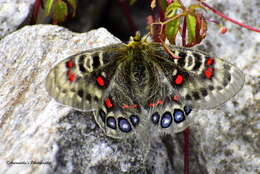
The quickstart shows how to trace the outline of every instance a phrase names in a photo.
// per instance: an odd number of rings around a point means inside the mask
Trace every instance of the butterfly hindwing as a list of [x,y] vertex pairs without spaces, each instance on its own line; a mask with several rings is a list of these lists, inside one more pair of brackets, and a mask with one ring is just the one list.
[[[128,60],[126,60],[117,65],[115,74],[110,78],[111,82],[108,88],[100,101],[99,105],[99,109],[94,113],[96,121],[103,130],[106,135],[116,138],[121,138],[134,134],[132,133],[140,132],[145,127],[146,123],[146,112],[143,106],[144,100],[143,95],[145,86],[140,92],[139,88],[142,83],[137,84],[135,80],[144,80],[144,78],[138,76],[143,73],[142,72],[137,72],[138,74],[133,73],[133,68],[136,69],[135,65],[137,65],[139,70],[141,64],[136,64],[141,62],[132,61],[131,58]],[[136,79],[131,75],[136,75]]]

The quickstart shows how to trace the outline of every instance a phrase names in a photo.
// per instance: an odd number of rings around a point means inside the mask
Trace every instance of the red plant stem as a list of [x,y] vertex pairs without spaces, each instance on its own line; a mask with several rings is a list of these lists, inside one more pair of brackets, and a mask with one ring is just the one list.
[[31,25],[36,24],[37,20],[37,18],[39,11],[41,3],[42,0],[36,0],[34,5],[33,10],[32,17],[30,23]]
[[159,0],[158,4],[159,4],[160,18],[161,23],[162,22],[165,21],[165,15],[163,14],[165,14],[163,9],[162,6],[162,0]]
[[185,48],[186,44],[186,35],[187,21],[187,17],[185,16],[184,18],[182,32],[182,44]]
[[186,128],[183,133],[184,135],[184,143],[183,147],[184,159],[184,174],[189,174],[189,136],[190,132],[189,128]]
[[[151,8],[151,13],[153,21],[153,23],[156,19],[156,16],[154,11],[155,10]],[[151,4],[153,0],[150,0],[150,2]]]
[[233,23],[237,24],[238,25],[242,26],[242,27],[252,31],[259,32],[260,32],[260,29],[254,28],[250,26],[243,24],[233,19],[228,17],[220,12],[216,10],[204,2],[202,2],[199,0],[198,0],[201,4],[209,9],[216,14],[232,22]]
[[122,11],[128,22],[128,24],[130,28],[131,33],[134,34],[135,34],[135,33],[137,30],[137,28],[130,14],[129,7],[127,3],[123,0],[117,0],[118,3],[121,7]]

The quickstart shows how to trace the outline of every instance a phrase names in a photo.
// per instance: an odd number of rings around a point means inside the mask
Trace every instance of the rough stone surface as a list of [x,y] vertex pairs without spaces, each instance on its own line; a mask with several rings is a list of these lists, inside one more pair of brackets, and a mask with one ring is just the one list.
[[22,25],[29,20],[31,14],[31,10],[35,0],[22,0],[24,1],[18,0],[0,0],[0,38],[1,38],[10,33],[14,31]]
[[[196,133],[196,139],[201,142],[199,146],[203,152],[205,158],[208,171],[213,174],[234,173],[245,174],[243,173],[260,174],[260,84],[260,36],[259,34],[240,27],[229,22],[224,22],[225,26],[228,28],[228,32],[223,35],[219,34],[217,26],[213,24],[209,24],[208,33],[204,46],[204,50],[210,50],[212,54],[221,57],[237,66],[244,71],[246,78],[245,85],[238,95],[217,110],[201,112],[197,115],[194,114],[195,122],[193,130],[199,130],[200,134]],[[236,1],[216,1],[212,0],[206,2],[228,16],[248,25],[260,28],[260,21],[259,17],[260,11],[260,5],[259,1],[255,0],[235,2]],[[220,18],[208,13],[211,19],[219,20]]]
[[[0,82],[1,86],[0,95],[0,121],[0,133],[1,137],[0,144],[0,173],[17,173],[22,170],[25,173],[45,173],[53,169],[56,163],[55,154],[59,149],[58,142],[58,120],[67,114],[71,108],[62,106],[53,101],[47,94],[44,88],[44,82],[48,72],[54,63],[70,55],[72,55],[80,51],[113,43],[120,42],[106,31],[102,29],[84,34],[77,34],[60,27],[38,25],[40,26],[26,27],[5,37],[0,42],[0,64],[1,68],[0,73]],[[51,162],[51,165],[43,165],[18,164],[8,165],[8,162],[29,162],[33,161],[46,162]],[[99,158],[98,156],[93,159],[99,163]],[[60,164],[58,159],[57,164]]]
[[[105,30],[101,29],[84,34],[77,34],[60,27],[39,25],[40,26],[26,27],[5,37],[0,42],[0,163],[0,173],[14,174],[19,173],[41,173],[45,174],[56,173],[84,173],[88,174],[97,173],[111,174],[122,173],[143,173],[154,174],[183,173],[183,137],[182,133],[171,136],[153,137],[151,144],[151,149],[146,161],[143,165],[142,148],[138,140],[134,138],[122,141],[112,139],[105,136],[94,121],[91,113],[81,113],[73,110],[69,107],[60,105],[49,97],[44,89],[44,81],[47,73],[54,63],[80,51],[113,43],[120,42]],[[224,35],[219,35],[213,24],[205,44],[200,47],[219,57],[223,57],[243,70],[246,76],[246,82],[244,88],[233,99],[217,109],[209,111],[193,112],[192,116],[194,121],[190,128],[191,132],[190,141],[190,174],[221,174],[225,173],[244,174],[260,174],[260,77],[260,52],[259,47],[260,35],[230,24],[230,32]],[[256,1],[247,1],[242,9],[240,5],[230,3],[221,10],[225,13],[233,12],[237,14],[236,18],[247,21],[255,21],[259,25],[259,19],[253,18],[254,10],[249,12],[248,8],[253,4],[257,5]],[[44,162],[47,164],[7,164],[11,162]],[[227,8],[229,5],[235,8]]]

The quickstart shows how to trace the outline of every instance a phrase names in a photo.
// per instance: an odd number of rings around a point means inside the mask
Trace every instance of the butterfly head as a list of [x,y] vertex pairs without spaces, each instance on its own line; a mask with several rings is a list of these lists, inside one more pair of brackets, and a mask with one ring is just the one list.
[[146,43],[145,40],[142,39],[139,31],[137,31],[135,36],[133,36],[135,37],[131,36],[128,44],[127,43],[128,48],[139,49],[145,48],[144,47]]

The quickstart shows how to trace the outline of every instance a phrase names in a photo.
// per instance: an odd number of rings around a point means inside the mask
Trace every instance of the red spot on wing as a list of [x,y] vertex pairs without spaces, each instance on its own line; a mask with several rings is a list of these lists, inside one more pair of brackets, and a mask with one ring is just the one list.
[[176,85],[180,85],[183,84],[184,80],[184,77],[182,75],[178,74],[175,79],[175,81],[174,81]]
[[174,95],[172,99],[175,101],[178,101],[180,98],[180,96],[175,95],[175,97]]
[[107,108],[109,108],[113,107],[113,105],[110,99],[108,97],[105,101],[105,104]]
[[67,71],[68,80],[71,82],[73,82],[75,80],[76,74],[74,73],[70,70]]
[[164,101],[161,100],[157,101],[157,104],[162,104],[163,102]]
[[71,60],[70,60],[66,62],[66,67],[68,68],[67,73],[68,78],[70,82],[74,82],[75,80],[76,74],[72,72],[72,68],[74,65],[73,61]]
[[124,109],[133,108],[138,108],[140,106],[138,104],[135,104],[131,105],[123,105],[120,107]]
[[212,58],[207,58],[206,64],[209,65],[213,65],[214,63],[214,59]]
[[163,104],[163,100],[159,100],[155,103],[148,103],[148,106],[153,107],[157,106],[159,104]]
[[73,82],[75,79],[75,75],[76,77],[75,73],[71,73],[70,72],[69,77],[70,82]]
[[72,60],[70,60],[66,62],[66,67],[70,69],[71,68],[75,65],[74,64]]
[[125,109],[129,108],[129,105],[122,105],[121,108]]
[[104,80],[102,76],[98,76],[96,80],[99,86],[104,86],[105,84]]
[[156,106],[156,104],[150,103],[149,102],[148,106],[152,107]]
[[214,69],[212,67],[208,67],[210,68],[207,68],[204,72],[205,77],[209,79],[211,79],[213,77]]

